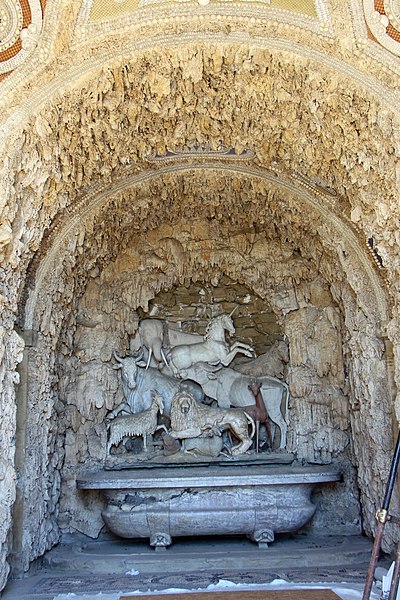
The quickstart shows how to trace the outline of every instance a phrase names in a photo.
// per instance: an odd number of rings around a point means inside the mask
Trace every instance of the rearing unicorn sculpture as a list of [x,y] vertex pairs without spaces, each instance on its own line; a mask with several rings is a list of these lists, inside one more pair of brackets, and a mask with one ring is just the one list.
[[184,344],[173,347],[166,355],[166,361],[176,377],[180,377],[183,371],[191,367],[196,363],[203,362],[213,365],[219,365],[228,366],[237,354],[243,354],[249,357],[255,357],[254,349],[250,345],[237,341],[230,345],[226,342],[225,335],[226,330],[232,335],[236,332],[231,315],[223,314],[212,319],[209,324],[206,331],[202,342],[191,344]]

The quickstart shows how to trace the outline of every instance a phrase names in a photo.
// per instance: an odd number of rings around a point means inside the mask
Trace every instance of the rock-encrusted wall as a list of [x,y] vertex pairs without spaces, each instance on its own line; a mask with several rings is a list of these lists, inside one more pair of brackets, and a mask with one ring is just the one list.
[[[237,339],[254,344],[258,351],[269,359],[267,364],[262,356],[255,364],[262,372],[277,376],[288,376],[291,394],[289,413],[289,450],[294,451],[300,460],[322,464],[335,462],[345,470],[345,483],[335,498],[335,512],[327,517],[327,506],[332,499],[322,493],[320,500],[321,513],[314,527],[326,530],[349,532],[360,530],[360,512],[351,445],[350,411],[342,348],[343,315],[333,299],[327,284],[318,273],[313,263],[296,253],[266,240],[264,234],[252,235],[257,252],[245,256],[242,265],[235,263],[232,245],[237,245],[237,235],[231,240],[221,229],[219,235],[201,244],[197,255],[187,256],[187,250],[195,242],[189,236],[181,249],[183,286],[176,285],[152,298],[148,289],[141,302],[146,308],[146,316],[163,317],[181,324],[185,330],[201,332],[210,318],[216,314],[236,308],[234,320],[237,330]],[[101,499],[94,494],[86,498],[74,488],[77,471],[102,467],[106,451],[106,429],[103,419],[123,398],[117,372],[112,369],[114,348],[123,355],[129,352],[138,324],[138,312],[144,315],[137,305],[137,289],[145,290],[146,276],[153,272],[154,264],[144,265],[144,272],[132,271],[132,265],[137,265],[137,252],[150,241],[142,238],[126,249],[89,282],[76,310],[76,322],[63,329],[58,374],[61,383],[59,401],[64,407],[59,424],[65,436],[65,454],[59,524],[63,531],[77,531],[96,537],[103,525],[100,517]],[[225,245],[224,255],[230,276],[239,273],[244,264],[259,274],[252,282],[258,285],[258,296],[252,289],[234,281],[222,273],[219,266],[198,268],[206,246],[212,251],[214,245],[221,246],[222,239]],[[183,257],[198,265],[191,274],[197,283],[192,282]],[[247,364],[239,359],[237,367],[245,372]],[[268,256],[274,257],[274,268],[271,272]],[[201,227],[198,223],[189,230],[193,233]],[[275,343],[277,353],[267,353]],[[157,269],[162,270],[162,261],[158,258]],[[154,230],[150,237],[158,239]],[[265,253],[260,254],[261,244]]]
[[[242,341],[253,346],[258,357],[267,353],[276,342],[283,340],[283,333],[275,315],[270,306],[263,300],[255,295],[245,286],[232,281],[227,277],[222,276],[221,278],[215,277],[212,283],[204,286],[199,283],[186,286],[179,286],[167,292],[160,292],[149,304],[149,308],[147,316],[166,320],[186,332],[204,335],[207,325],[212,318],[223,313],[232,313],[236,330],[233,341]],[[238,355],[232,364],[237,366],[244,362],[248,362],[248,358]]]
[[[30,377],[27,447],[38,449],[27,455],[27,473],[40,473],[40,477],[26,478],[25,522],[23,556],[24,565],[53,545],[61,529],[71,528],[95,536],[102,526],[98,511],[99,499],[86,501],[76,496],[75,481],[77,469],[98,466],[104,460],[105,438],[104,416],[121,394],[111,360],[113,348],[124,354],[129,348],[128,335],[134,335],[137,325],[136,309],[148,312],[155,294],[179,284],[189,286],[198,282],[216,287],[224,275],[246,286],[272,307],[282,331],[293,341],[299,377],[293,376],[294,394],[293,422],[297,431],[290,444],[290,450],[300,448],[301,458],[313,461],[343,460],[348,473],[347,484],[352,503],[352,522],[358,522],[358,508],[351,459],[363,470],[362,489],[377,496],[382,485],[382,475],[371,482],[367,474],[378,472],[387,461],[386,455],[378,454],[373,465],[363,463],[365,456],[350,456],[349,441],[351,436],[344,392],[340,351],[343,324],[348,318],[348,328],[354,321],[353,311],[359,310],[355,294],[334,257],[335,238],[322,240],[316,237],[299,247],[299,240],[308,241],[306,232],[318,229],[320,216],[309,214],[304,215],[290,197],[269,191],[259,182],[253,183],[246,177],[220,180],[221,195],[205,195],[194,212],[193,192],[171,202],[185,183],[176,181],[168,175],[119,197],[90,221],[80,223],[74,236],[58,250],[57,261],[47,275],[37,302],[35,325],[39,331]],[[206,189],[216,186],[215,174],[193,172],[190,180],[193,187],[208,178]],[[383,387],[380,393],[384,422],[390,421],[390,409]],[[319,325],[334,340],[331,348],[315,333]],[[369,435],[373,411],[360,426],[363,438]],[[347,294],[353,296],[353,304],[337,304]],[[271,210],[275,216],[274,227],[265,227]],[[372,522],[372,508],[364,508],[366,521]],[[164,207],[166,186],[170,189],[170,204]],[[215,207],[218,203],[225,208],[215,220]],[[166,210],[174,225],[161,222]],[[60,504],[60,466],[63,472],[63,490]],[[349,521],[338,516],[338,525],[348,525]],[[375,330],[375,323],[371,321],[371,336]],[[310,400],[310,386],[316,388]]]
[[[348,381],[352,434],[357,435],[354,458],[357,467],[366,529],[373,528],[373,506],[379,503],[392,444],[391,433],[392,406],[385,382],[384,357],[379,350],[383,323],[376,323],[377,299],[363,280],[368,267],[333,226],[334,221],[353,228],[363,255],[367,255],[364,237],[372,238],[384,270],[374,289],[389,290],[392,322],[388,331],[394,346],[396,380],[400,381],[398,310],[399,303],[398,218],[396,166],[399,152],[396,142],[399,126],[397,118],[378,98],[350,78],[312,60],[241,44],[225,43],[138,52],[130,62],[116,59],[114,65],[84,73],[78,85],[49,98],[44,106],[14,128],[0,174],[5,187],[0,201],[1,303],[6,354],[1,357],[0,372],[6,383],[1,391],[0,405],[5,407],[6,434],[0,453],[4,460],[4,520],[1,525],[0,582],[5,582],[12,505],[15,493],[15,472],[13,466],[15,415],[13,379],[20,352],[12,340],[14,324],[24,325],[25,307],[33,289],[38,292],[32,323],[39,336],[31,360],[26,460],[23,567],[56,541],[58,534],[59,467],[64,460],[64,439],[68,434],[58,417],[65,412],[56,364],[60,353],[71,361],[78,360],[70,354],[78,324],[78,305],[89,280],[105,276],[106,266],[118,259],[125,261],[128,272],[136,273],[134,289],[126,292],[132,309],[143,307],[162,289],[169,289],[183,279],[209,282],[213,269],[238,279],[266,301],[271,295],[277,316],[299,311],[299,324],[315,347],[312,325],[321,321],[327,332],[340,319],[348,376],[342,385],[334,374],[334,355],[322,369],[325,385],[332,385],[332,398],[344,391]],[[250,148],[247,176],[217,176],[217,170],[186,172],[185,178],[166,173],[156,183],[156,174],[166,168],[161,160],[171,150],[182,156],[186,148],[205,147],[215,151],[222,145],[239,153]],[[336,424],[332,416],[335,402],[324,392],[314,425],[329,416],[323,440],[301,444],[307,457],[339,442],[339,431],[348,422],[342,407]],[[337,307],[309,304],[310,282],[321,274]],[[296,366],[304,383],[319,369],[313,352],[303,351],[299,340]],[[47,251],[55,243],[57,259],[36,290],[35,285],[47,264]],[[132,190],[122,184],[141,172],[155,175],[153,182],[143,181]],[[255,169],[269,169],[277,183],[264,182],[250,173]],[[315,205],[302,203],[294,188],[317,195]],[[316,270],[310,279],[310,266],[292,270],[300,255]],[[63,218],[76,224],[74,231],[64,236]],[[299,400],[293,416],[312,411]],[[122,330],[105,309],[111,332]],[[220,221],[230,228],[225,237],[217,230]],[[69,437],[66,451],[75,454],[75,441]],[[139,236],[143,245],[131,246],[131,236]],[[278,192],[278,182],[287,179],[286,189]],[[385,436],[377,447],[378,426]],[[107,187],[106,199],[101,207],[99,197]],[[81,416],[67,405],[77,422]],[[372,389],[370,372],[378,377]],[[216,232],[206,230],[215,221]],[[276,236],[272,247],[268,235]],[[307,282],[303,295],[300,282]]]
[[[16,496],[15,486],[16,482],[16,476],[14,468],[15,452],[16,407],[15,400],[15,386],[19,381],[19,375],[16,370],[17,366],[22,360],[22,355],[24,344],[20,336],[10,328],[10,324],[4,323],[5,326],[0,326],[0,388],[3,392],[0,394],[1,434],[2,451],[0,455],[0,487],[1,491],[0,514],[0,523],[10,524],[12,507]],[[4,587],[9,571],[9,566],[5,560],[10,551],[8,529],[4,526],[0,531],[0,560],[4,566],[0,571],[0,590]]]

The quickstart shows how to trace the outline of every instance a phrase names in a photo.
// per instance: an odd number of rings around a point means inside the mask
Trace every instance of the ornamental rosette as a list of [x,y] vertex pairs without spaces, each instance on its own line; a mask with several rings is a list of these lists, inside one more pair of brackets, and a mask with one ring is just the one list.
[[10,72],[24,62],[36,47],[42,27],[43,15],[42,5],[40,0],[2,0],[0,8],[0,76]]

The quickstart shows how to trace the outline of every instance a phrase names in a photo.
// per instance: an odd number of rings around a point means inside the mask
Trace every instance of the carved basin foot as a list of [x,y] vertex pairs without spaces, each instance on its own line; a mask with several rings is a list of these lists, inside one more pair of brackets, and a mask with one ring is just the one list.
[[171,545],[172,541],[171,537],[169,534],[163,533],[155,533],[150,536],[150,546],[154,547],[155,551],[166,550],[167,546]]
[[259,529],[249,536],[252,541],[257,542],[260,549],[264,549],[268,548],[268,543],[272,543],[274,541],[275,537],[273,530],[269,529]]

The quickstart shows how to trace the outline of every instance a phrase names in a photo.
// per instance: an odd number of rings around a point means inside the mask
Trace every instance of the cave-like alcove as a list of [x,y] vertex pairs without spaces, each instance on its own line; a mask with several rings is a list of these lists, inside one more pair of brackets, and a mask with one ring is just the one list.
[[[106,456],[106,427],[104,420],[107,412],[115,408],[123,399],[119,378],[112,366],[114,349],[125,355],[131,352],[140,317],[162,318],[188,332],[203,334],[210,318],[234,310],[235,338],[255,346],[258,357],[255,362],[238,355],[233,365],[243,373],[251,362],[253,374],[270,375],[290,382],[290,398],[287,416],[289,428],[287,449],[302,463],[339,465],[344,474],[344,482],[334,491],[320,492],[318,499],[320,509],[312,524],[316,530],[334,533],[359,532],[361,518],[352,446],[349,400],[344,376],[346,359],[342,350],[343,325],[339,308],[332,298],[327,285],[317,273],[311,273],[308,285],[302,284],[303,307],[298,306],[299,289],[288,290],[284,310],[279,306],[281,291],[271,289],[267,299],[263,299],[250,288],[236,282],[214,269],[205,282],[187,282],[159,292],[148,304],[146,313],[139,307],[133,308],[129,300],[129,290],[134,290],[135,274],[126,269],[126,264],[120,256],[101,276],[92,278],[78,304],[75,334],[71,337],[69,328],[62,336],[64,351],[58,355],[58,375],[63,384],[58,401],[65,407],[61,414],[60,426],[65,438],[66,454],[63,465],[60,524],[64,531],[78,531],[96,538],[104,524],[99,517],[102,501],[92,493],[90,505],[75,489],[75,477],[82,469],[89,470],[102,467]],[[302,264],[302,259],[297,256],[294,260]],[[292,294],[292,306],[287,305]],[[72,345],[67,351],[68,339]]]
[[[336,494],[321,493],[313,527],[324,527],[329,508],[332,528],[373,534],[393,448],[393,431],[399,412],[395,381],[400,379],[398,220],[398,131],[394,56],[368,35],[363,11],[320,4],[312,18],[298,6],[280,11],[274,6],[236,6],[231,3],[158,5],[152,3],[125,14],[128,4],[110,3],[106,11],[121,13],[121,18],[97,19],[81,5],[48,0],[42,31],[27,31],[21,54],[29,59],[3,80],[1,135],[6,153],[0,169],[4,188],[0,208],[1,291],[0,366],[2,421],[0,476],[4,489],[1,500],[0,589],[5,585],[11,560],[19,573],[71,531],[96,536],[103,526],[100,516],[101,498],[75,490],[79,471],[101,467],[105,452],[105,416],[121,399],[122,393],[113,353],[129,355],[140,317],[163,315],[187,328],[202,329],[213,310],[231,311],[235,304],[236,337],[255,344],[263,366],[287,382],[290,390],[288,447],[302,462],[341,466],[345,477]],[[392,549],[396,534],[391,529],[385,537],[385,549]],[[254,300],[257,319],[245,312]],[[234,366],[247,368],[241,358]]]
[[[339,465],[345,478],[337,490],[318,493],[318,503],[321,508],[313,522],[314,529],[349,532],[371,529],[374,511],[371,497],[378,493],[382,479],[381,463],[386,463],[390,435],[376,453],[371,451],[378,430],[390,431],[392,417],[385,350],[379,327],[385,312],[384,293],[368,249],[361,246],[356,232],[329,207],[330,197],[297,191],[270,173],[252,175],[238,167],[234,175],[218,168],[205,169],[186,167],[146,179],[130,180],[116,191],[83,198],[70,218],[59,221],[46,237],[29,268],[24,292],[20,295],[20,324],[25,333],[33,331],[25,377],[30,382],[26,394],[27,419],[23,424],[26,446],[34,449],[27,455],[26,498],[19,506],[32,547],[40,554],[60,539],[60,534],[78,532],[95,538],[104,526],[101,517],[102,498],[93,494],[87,497],[75,487],[80,471],[102,467],[106,451],[106,416],[122,399],[121,385],[114,366],[114,350],[121,356],[129,355],[140,317],[164,316],[185,327],[202,329],[215,310],[230,313],[235,307],[236,337],[256,346],[262,357],[274,348],[270,357],[276,368],[272,374],[285,380],[290,389],[287,450],[305,463]],[[29,516],[40,507],[39,530]],[[370,373],[374,371],[374,388],[370,384]]]

